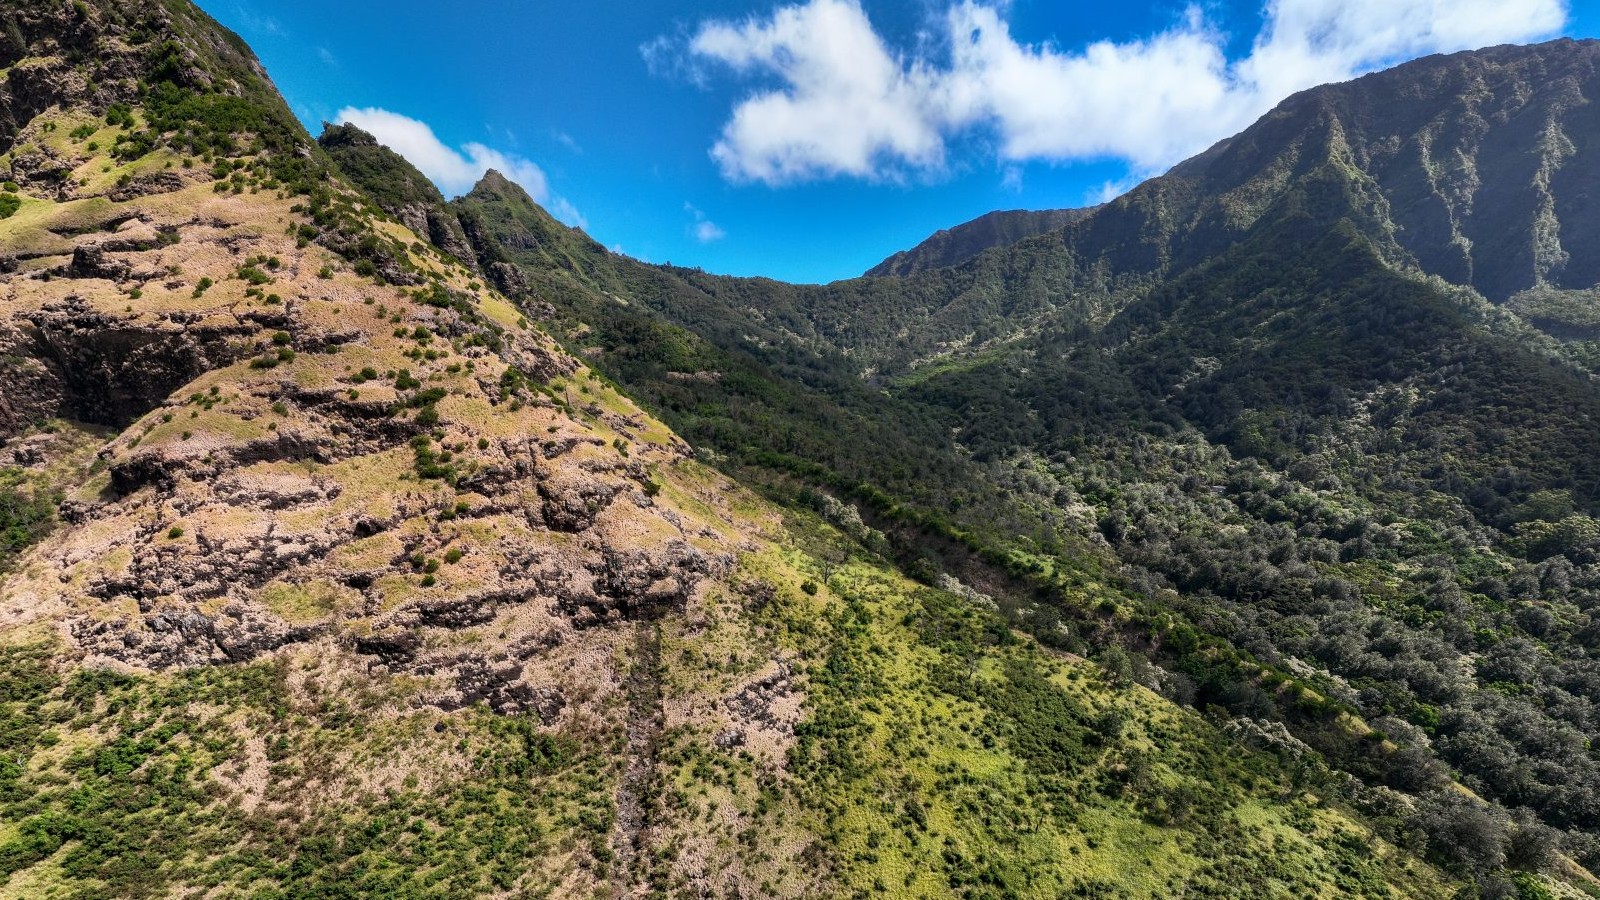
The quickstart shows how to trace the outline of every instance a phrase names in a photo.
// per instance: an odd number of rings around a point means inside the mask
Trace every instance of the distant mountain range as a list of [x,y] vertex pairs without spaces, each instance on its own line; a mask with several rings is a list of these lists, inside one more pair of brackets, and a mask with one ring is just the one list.
[[1018,210],[990,212],[969,222],[936,233],[912,249],[895,253],[865,273],[869,277],[907,276],[931,269],[948,267],[964,263],[987,249],[1010,245],[1030,237],[1063,228],[1092,214],[1095,208],[1037,211]]

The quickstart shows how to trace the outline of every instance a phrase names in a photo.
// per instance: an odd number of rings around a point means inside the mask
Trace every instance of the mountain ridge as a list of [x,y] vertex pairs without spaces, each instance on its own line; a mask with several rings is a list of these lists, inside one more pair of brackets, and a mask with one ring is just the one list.
[[[1002,608],[1041,639],[1081,649],[1127,646],[1192,680],[1196,705],[1275,724],[1372,789],[1399,790],[1420,808],[1457,809],[1445,785],[1457,777],[1523,840],[1540,834],[1591,869],[1600,862],[1592,803],[1600,773],[1581,748],[1593,742],[1595,619],[1595,361],[1584,205],[1594,168],[1566,164],[1600,146],[1591,113],[1569,101],[1594,76],[1595,42],[1560,42],[1430,58],[1291,98],[1253,127],[1063,229],[988,250],[956,267],[809,288],[713,276],[578,253],[566,271],[608,286],[588,304],[556,304],[561,333],[593,350],[589,357],[746,478],[847,493],[910,564],[957,570],[983,584],[1015,584]],[[1476,875],[1486,895],[1515,889],[1463,853],[1457,824],[1400,816],[1436,862]],[[833,406],[862,410],[864,425],[818,435],[818,413]],[[1496,205],[1461,206],[1463,186],[1477,179]],[[1423,149],[1447,146],[1460,166],[1435,171]],[[734,387],[718,366],[736,356],[751,360]],[[871,405],[845,405],[862,383],[881,392]],[[1378,721],[1382,739],[1339,724]],[[1573,150],[1545,141],[1551,121]],[[537,257],[525,258],[526,273],[549,278]],[[748,394],[785,403],[752,410]]]
[[[847,499],[724,475],[596,367],[649,375],[682,400],[715,385],[750,409],[822,417],[825,434],[881,434],[880,459],[911,469],[898,418],[873,426],[878,394],[863,384],[814,404],[783,386],[833,381],[839,355],[790,352],[805,322],[782,314],[758,329],[727,314],[750,306],[737,292],[783,288],[619,260],[493,177],[449,205],[395,155],[347,130],[318,145],[297,125],[243,43],[183,0],[37,4],[0,0],[0,31],[38,58],[4,71],[13,208],[0,214],[0,437],[0,666],[0,895],[96,897],[205,893],[221,896],[938,896],[1225,892],[1242,879],[1301,892],[1448,897],[1461,879],[1416,859],[1335,797],[1337,780],[1290,768],[1268,733],[1236,737],[1165,696],[1178,681],[1148,665],[1100,666],[1029,638],[991,597],[948,576],[908,579],[886,538]],[[801,429],[773,419],[747,439],[766,453],[803,453]],[[80,59],[110,60],[117,71],[80,79]]]
[[963,263],[987,249],[1012,244],[1029,237],[1058,229],[1091,215],[1095,206],[1080,209],[992,211],[965,223],[940,230],[911,249],[897,252],[864,273],[867,277],[904,276],[935,268],[944,268]]

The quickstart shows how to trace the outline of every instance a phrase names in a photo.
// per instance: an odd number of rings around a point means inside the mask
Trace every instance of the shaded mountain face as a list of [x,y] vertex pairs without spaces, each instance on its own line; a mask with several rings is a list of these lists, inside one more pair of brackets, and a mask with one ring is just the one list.
[[902,277],[931,269],[949,267],[965,262],[990,248],[1010,245],[1026,238],[1056,230],[1090,215],[1094,208],[1036,211],[1019,210],[991,212],[969,222],[936,233],[915,247],[892,255],[865,273],[867,277]]
[[[1499,303],[1516,292],[1542,284],[1566,288],[1590,288],[1600,276],[1592,260],[1573,261],[1571,249],[1591,244],[1598,223],[1588,198],[1594,188],[1600,120],[1586,99],[1600,84],[1600,43],[1564,40],[1534,47],[1505,47],[1422,60],[1350,82],[1307,91],[1286,101],[1256,125],[1115,204],[1124,211],[1156,196],[1174,197],[1158,207],[1172,222],[1160,231],[1187,237],[1207,256],[1218,239],[1246,231],[1288,185],[1314,167],[1333,164],[1345,167],[1350,183],[1365,194],[1374,239],[1394,243],[1398,261],[1473,289]],[[1176,260],[1187,255],[1174,245],[1167,253]]]

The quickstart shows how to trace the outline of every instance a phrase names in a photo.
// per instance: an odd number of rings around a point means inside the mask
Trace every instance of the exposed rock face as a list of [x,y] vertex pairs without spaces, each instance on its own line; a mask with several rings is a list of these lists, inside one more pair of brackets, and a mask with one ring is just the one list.
[[[637,483],[581,458],[615,451],[603,442],[578,441],[570,459],[548,460],[540,449],[513,440],[491,445],[474,459],[491,476],[470,485],[444,521],[499,536],[472,549],[482,566],[474,588],[419,593],[396,607],[390,596],[397,580],[407,580],[463,543],[449,538],[438,525],[419,533],[413,526],[439,515],[437,495],[392,495],[385,515],[374,515],[371,502],[354,502],[337,476],[316,472],[407,447],[417,433],[387,420],[342,417],[336,404],[304,409],[308,422],[301,426],[280,425],[271,436],[241,443],[116,448],[110,473],[116,501],[90,514],[89,519],[142,519],[141,510],[193,524],[193,534],[172,535],[162,523],[116,540],[130,552],[126,565],[96,572],[85,581],[84,598],[112,606],[135,603],[140,617],[110,622],[79,620],[72,634],[89,652],[150,668],[244,659],[328,632],[335,621],[294,626],[269,611],[274,595],[293,607],[319,604],[318,590],[359,619],[386,610],[371,621],[378,633],[394,629],[461,630],[509,618],[539,618],[546,632],[636,619],[685,602],[704,578],[723,572],[728,560],[676,539],[623,538],[641,516],[672,527]],[[391,665],[413,662],[407,642],[358,643]],[[360,568],[333,563],[357,544],[393,548]],[[579,543],[553,546],[538,533],[549,529],[579,538]],[[267,591],[269,609],[248,601]],[[59,561],[70,566],[80,555],[70,552]],[[224,601],[218,614],[204,611]]]
[[[70,295],[63,300],[20,315],[0,330],[0,353],[10,361],[0,364],[11,377],[20,379],[30,389],[8,392],[0,407],[11,404],[17,411],[8,416],[0,412],[0,437],[44,418],[65,417],[105,425],[126,425],[202,373],[228,364],[242,354],[233,339],[260,331],[257,326],[242,323],[197,325],[165,320],[147,324],[125,314],[120,316],[96,309],[80,295]],[[99,248],[77,248],[69,268],[80,278],[103,278],[114,273],[126,274],[129,268],[126,262],[108,260]]]
[[419,202],[413,202],[397,209],[394,214],[399,221],[418,235],[426,238],[429,243],[456,258],[471,265],[476,265],[476,257],[458,221],[445,210],[436,205]]
[[13,156],[9,178],[23,188],[62,201],[73,199],[77,193],[76,186],[72,179],[72,174],[81,161],[66,156],[50,148],[40,148],[18,153]]
[[126,184],[120,184],[107,195],[112,201],[123,202],[145,196],[168,193],[181,190],[187,183],[181,174],[174,172],[166,171],[146,174],[132,179]]
[[15,324],[0,321],[0,379],[7,387],[0,391],[0,438],[16,434],[27,427],[56,416],[65,406],[65,386],[59,374],[47,365],[22,351],[33,346],[32,338]]
[[518,267],[511,263],[500,261],[496,261],[488,264],[485,269],[486,273],[498,289],[510,296],[524,296],[529,290],[528,282]]
[[780,741],[792,737],[799,718],[797,691],[791,665],[787,661],[775,660],[771,666],[724,700],[724,706],[736,724],[716,736],[715,741],[723,746],[744,746],[750,742],[753,734],[765,734],[772,740]]
[[285,645],[306,641],[326,631],[326,626],[291,626],[276,617],[241,604],[229,604],[217,616],[209,616],[190,608],[169,607],[153,611],[141,620],[118,619],[106,620],[80,619],[71,623],[70,634],[80,646],[102,657],[156,669],[226,662],[246,662]]
[[[53,417],[128,428],[100,452],[102,475],[61,506],[68,527],[38,548],[0,601],[8,623],[49,616],[87,658],[150,670],[245,662],[293,645],[327,642],[378,670],[420,678],[418,701],[452,710],[481,702],[500,712],[534,712],[549,722],[567,711],[570,679],[556,679],[552,668],[632,642],[633,624],[683,606],[731,563],[718,525],[657,500],[662,473],[687,464],[686,446],[671,437],[645,438],[649,421],[451,260],[413,247],[405,269],[362,278],[320,244],[297,241],[294,201],[265,193],[217,193],[203,176],[161,173],[87,187],[67,201],[36,184],[31,196],[54,201],[42,224],[6,241],[15,251],[0,268],[0,441]],[[419,205],[413,227],[448,231],[454,221]],[[395,285],[433,281],[448,303],[430,303]],[[7,450],[31,466],[49,452],[24,441]],[[559,393],[545,384],[573,380]]]

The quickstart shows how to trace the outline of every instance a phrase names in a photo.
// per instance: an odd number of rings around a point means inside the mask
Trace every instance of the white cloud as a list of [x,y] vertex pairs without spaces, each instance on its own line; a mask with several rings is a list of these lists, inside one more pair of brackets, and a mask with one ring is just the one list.
[[1218,113],[1235,122],[1221,36],[1194,10],[1177,27],[1143,40],[1127,43],[1097,42],[1078,54],[1062,54],[1049,47],[1031,47],[1017,43],[995,9],[968,2],[952,9],[947,19],[952,42],[952,66],[942,84],[948,121],[955,126],[990,124],[1000,137],[1000,155],[1007,160],[1119,157],[1145,170],[1180,159],[1196,150],[1195,131],[1215,129]]
[[[1164,168],[1243,128],[1289,94],[1322,83],[1347,79],[1419,55],[1550,36],[1566,23],[1566,0],[1267,0],[1261,29],[1246,56],[1231,61],[1224,55],[1228,37],[1198,6],[1189,6],[1166,31],[1124,42],[1096,41],[1076,51],[1016,41],[1002,15],[1008,4],[963,0],[948,7],[936,33],[918,53],[898,53],[877,33],[858,0],[808,0],[744,22],[705,21],[688,41],[686,55],[768,83],[737,103],[711,152],[728,179],[776,184],[830,177],[891,178],[943,168],[949,139],[972,130],[991,135],[1002,162],[1118,158],[1145,175]],[[666,56],[661,40],[650,44],[652,59]]]
[[936,113],[929,106],[934,92],[920,65],[896,57],[874,31],[863,10],[852,0],[811,0],[805,5],[780,8],[769,21],[707,22],[689,43],[692,54],[726,64],[738,72],[776,74],[785,87],[753,94],[738,105],[711,153],[731,178],[778,182],[834,175],[872,177],[885,174],[897,160],[919,168],[942,162],[943,142]]
[[339,124],[352,124],[374,135],[378,141],[406,158],[448,195],[455,196],[469,192],[488,170],[494,169],[523,188],[535,201],[545,206],[560,220],[586,228],[585,221],[569,201],[552,194],[546,175],[538,165],[524,158],[477,143],[465,143],[458,150],[442,142],[427,123],[383,109],[346,107],[337,113],[336,119]]
[[1256,40],[1252,55],[1239,66],[1241,78],[1264,92],[1285,94],[1334,78],[1344,78],[1393,62],[1430,53],[1465,50],[1501,43],[1525,41],[1555,34],[1564,26],[1567,15],[1567,0],[1402,0],[1268,0],[1266,26]]
[[1109,180],[1102,182],[1100,186],[1092,189],[1084,194],[1084,206],[1096,206],[1112,201],[1133,189],[1144,179],[1137,173],[1130,173],[1122,178],[1115,180]]
[[234,7],[235,14],[245,30],[253,33],[278,38],[287,37],[287,33],[278,20],[269,15],[263,14],[256,10],[251,3],[235,2]]
[[726,236],[726,232],[706,217],[705,213],[690,203],[685,203],[685,209],[695,220],[691,230],[692,235],[701,243],[710,243],[720,240]]
[[548,201],[542,201],[552,216],[565,223],[587,231],[589,225],[588,221],[572,203],[565,198],[557,196],[552,198]]

